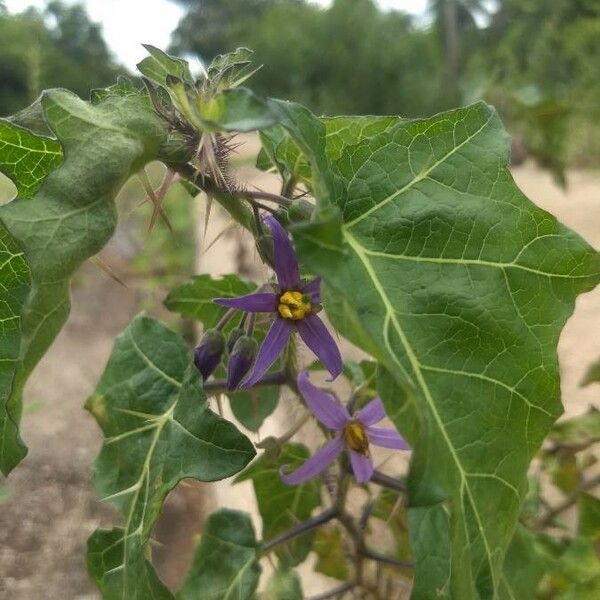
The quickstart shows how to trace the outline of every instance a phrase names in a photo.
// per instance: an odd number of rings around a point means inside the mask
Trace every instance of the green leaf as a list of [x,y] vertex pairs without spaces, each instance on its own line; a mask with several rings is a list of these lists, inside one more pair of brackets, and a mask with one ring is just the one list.
[[205,327],[213,327],[225,313],[227,309],[214,303],[214,298],[221,297],[231,297],[244,295],[253,292],[256,288],[255,284],[247,282],[232,274],[223,276],[217,279],[205,274],[195,276],[189,281],[171,290],[164,303],[168,309],[183,316],[201,321]]
[[500,591],[500,597],[506,600],[532,599],[536,597],[536,591],[540,580],[550,566],[550,562],[544,552],[539,548],[534,535],[519,524],[508,549],[505,558]]
[[29,198],[35,193],[45,178],[47,174],[59,166],[63,159],[62,147],[58,141],[49,137],[37,135],[26,129],[4,119],[0,119],[0,171],[13,181],[21,198]]
[[256,389],[242,390],[227,394],[232,412],[239,423],[252,432],[257,432],[263,424],[265,419],[273,413],[277,407],[279,401],[280,389],[276,386],[262,388]]
[[296,572],[291,569],[281,568],[274,572],[268,581],[265,593],[265,600],[301,600],[304,598],[300,580]]
[[561,421],[553,427],[549,435],[549,439],[558,443],[574,446],[588,446],[596,441],[600,440],[600,411],[592,406],[587,413]]
[[582,386],[586,386],[592,383],[600,383],[600,358],[593,363],[589,367],[580,385]]
[[349,577],[347,554],[344,550],[343,539],[343,532],[338,524],[320,526],[316,532],[313,546],[313,550],[317,556],[317,560],[315,565],[314,570],[330,577],[343,581],[347,580]]
[[408,516],[407,512],[405,499],[398,493],[388,489],[382,489],[376,499],[373,512],[373,516],[384,521],[389,529],[394,539],[396,547],[396,556],[400,559],[406,561],[412,560],[409,542]]
[[25,303],[31,289],[31,276],[29,266],[22,251],[4,228],[0,223],[0,321],[1,325],[0,336],[0,429],[3,433],[0,437],[0,470],[6,474],[27,454],[17,431],[22,409],[21,403],[14,398],[10,401],[13,382],[19,363],[23,326],[22,317],[25,311]]
[[258,546],[251,521],[247,514],[227,509],[221,509],[209,517],[205,523],[200,543],[196,550],[190,570],[182,587],[176,597],[181,600],[247,600],[251,598],[257,586],[261,571],[259,563]]
[[[150,535],[165,498],[181,479],[191,477],[203,481],[213,481],[233,475],[245,467],[255,454],[252,443],[230,423],[217,416],[208,408],[201,390],[200,379],[192,364],[191,355],[181,338],[158,321],[143,316],[135,319],[117,339],[113,351],[95,392],[85,406],[94,415],[105,437],[101,452],[94,464],[94,479],[98,495],[118,507],[125,519],[119,553],[115,554],[115,535],[102,531],[96,533],[89,544],[94,553],[88,558],[100,588],[109,597],[118,593],[128,598],[147,598],[143,594],[144,588],[152,589],[153,584],[145,558]],[[104,564],[117,564],[104,571]]]
[[[318,481],[312,480],[296,486],[290,486],[283,483],[278,470],[284,465],[289,465],[289,469],[295,469],[309,457],[309,450],[303,444],[291,443],[285,445],[277,461],[273,463],[264,455],[259,458],[236,478],[236,482],[251,480],[253,484],[259,511],[263,521],[263,537],[266,541],[286,531],[298,523],[309,518],[313,510],[320,505],[320,485]],[[295,566],[304,560],[312,547],[314,532],[310,532],[294,538],[288,543],[277,546],[276,551],[281,561],[288,566]]]
[[165,87],[168,75],[175,77],[189,84],[194,84],[194,80],[190,72],[188,63],[184,60],[167,54],[161,50],[149,44],[143,44],[144,48],[149,52],[150,56],[143,59],[137,66],[138,70],[147,78]]
[[224,90],[213,98],[210,104],[210,114],[202,114],[202,119],[209,125],[221,130],[235,132],[246,132],[263,129],[272,126],[277,122],[278,118],[267,103],[256,95],[251,90],[240,87]]
[[[69,280],[75,270],[86,260],[98,252],[113,234],[116,220],[114,198],[125,180],[147,162],[157,157],[159,146],[165,135],[163,126],[142,96],[110,97],[94,107],[65,90],[52,90],[44,93],[41,103],[48,124],[64,151],[65,159],[61,166],[50,172],[35,195],[29,199],[18,198],[0,208],[0,222],[14,240],[14,245],[23,253],[31,271],[32,287],[20,324],[22,331],[14,378],[0,392],[0,417],[1,421],[0,460],[2,471],[7,474],[24,455],[25,449],[17,434],[17,424],[20,418],[22,389],[28,376],[64,324],[69,312]],[[2,329],[0,347],[14,351],[14,329]],[[4,271],[9,280],[14,277],[10,269]]]
[[[281,126],[276,126],[260,132],[262,149],[257,160],[257,168],[264,170],[269,170],[275,166],[284,179],[291,176],[310,187],[312,183],[312,171],[310,163],[292,136]],[[404,121],[402,118],[393,116],[378,117],[374,116],[363,116],[359,117],[337,117],[323,118],[319,121],[324,125],[327,142],[325,150],[328,158],[332,161],[338,160],[348,146],[355,144],[357,140],[363,140],[383,132]]]
[[352,342],[374,356],[390,373],[396,387],[379,390],[399,431],[415,430],[413,419],[407,429],[396,389],[407,390],[410,404],[420,418],[409,478],[413,528],[420,529],[419,519],[434,520],[450,534],[450,567],[441,570],[452,578],[446,583],[428,572],[428,556],[439,555],[442,533],[419,540],[414,597],[494,598],[498,592],[504,555],[512,537],[526,488],[528,464],[561,410],[556,348],[559,335],[579,293],[592,289],[599,282],[600,257],[577,235],[525,198],[515,185],[507,169],[509,140],[495,111],[482,103],[422,120],[398,123],[381,133],[346,145],[337,160],[328,160],[322,145],[329,145],[321,124],[297,107],[287,106],[283,123],[310,158],[319,205],[313,223],[292,227],[299,256],[325,283],[324,305],[334,326]]

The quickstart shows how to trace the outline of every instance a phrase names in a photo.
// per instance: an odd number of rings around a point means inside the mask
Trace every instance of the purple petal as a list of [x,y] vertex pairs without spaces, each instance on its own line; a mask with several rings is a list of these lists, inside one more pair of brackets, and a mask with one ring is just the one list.
[[349,450],[351,466],[357,483],[365,483],[371,479],[374,469],[373,461],[370,457],[366,457],[353,450]]
[[255,384],[266,372],[282,352],[292,332],[293,328],[292,322],[279,317],[274,320],[262,344],[257,356],[253,371],[250,377],[242,384],[241,388],[247,388]]
[[274,217],[270,215],[264,218],[265,223],[269,226],[273,237],[273,247],[275,271],[281,291],[298,290],[300,286],[300,281],[298,261],[287,232]]
[[366,429],[369,440],[370,443],[382,447],[403,450],[409,450],[410,448],[409,444],[404,440],[396,430],[387,428],[367,427]]
[[365,426],[369,426],[379,422],[386,417],[386,413],[384,407],[380,398],[375,398],[356,413],[355,418],[361,422]]
[[295,471],[289,475],[284,474],[285,465],[280,468],[280,475],[283,481],[289,485],[296,485],[304,482],[314,477],[324,471],[340,454],[343,450],[345,446],[341,436],[337,436],[316,452],[302,465]]
[[306,344],[321,361],[329,371],[334,380],[342,371],[342,359],[336,343],[326,327],[319,317],[314,314],[311,314],[304,319],[296,321],[296,326],[301,337]]
[[320,422],[330,429],[337,430],[342,429],[350,418],[347,410],[338,403],[333,397],[311,383],[307,372],[303,371],[298,376],[297,380],[299,388],[307,404],[310,409]]
[[321,304],[321,295],[320,290],[321,280],[320,278],[316,278],[305,285],[301,290],[304,294],[308,294],[311,299],[311,304],[316,305]]
[[214,303],[231,308],[240,309],[249,312],[276,312],[278,304],[278,295],[270,292],[262,292],[258,293],[254,293],[243,296],[230,298],[215,298]]

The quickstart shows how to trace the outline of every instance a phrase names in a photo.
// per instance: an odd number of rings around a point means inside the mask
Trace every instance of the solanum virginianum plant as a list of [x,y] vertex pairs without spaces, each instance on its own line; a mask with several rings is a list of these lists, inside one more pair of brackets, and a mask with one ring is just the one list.
[[[163,194],[178,179],[201,202],[218,202],[236,224],[253,234],[258,252],[273,274],[257,284],[232,275],[216,279],[201,274],[169,292],[166,307],[201,323],[203,334],[195,350],[160,321],[141,315],[119,337],[96,389],[85,405],[102,430],[105,442],[92,470],[99,498],[116,506],[123,516],[114,530],[97,530],[88,541],[89,573],[105,598],[301,599],[303,589],[295,568],[316,552],[316,570],[340,580],[319,598],[354,597],[423,599],[530,599],[538,593],[567,598],[595,598],[600,580],[596,547],[600,534],[600,500],[582,492],[592,487],[563,488],[566,507],[580,502],[579,528],[555,535],[563,505],[549,506],[528,476],[530,464],[549,434],[554,445],[543,453],[541,464],[556,472],[600,437],[582,444],[571,439],[598,426],[593,413],[583,425],[552,427],[562,411],[556,345],[578,294],[593,289],[600,276],[599,256],[584,240],[532,203],[518,190],[507,169],[509,140],[494,109],[483,102],[417,121],[394,117],[318,117],[296,103],[259,98],[244,86],[253,71],[248,49],[221,56],[195,78],[185,62],[148,45],[149,56],[139,64],[144,87],[123,80],[86,101],[65,90],[47,90],[31,108],[0,122],[0,169],[15,183],[19,196],[0,208],[0,319],[0,467],[6,476],[27,453],[18,432],[25,381],[69,316],[69,280],[76,269],[105,245],[116,227],[115,195],[126,180],[151,161],[162,161],[168,170],[160,190],[147,189],[159,218]],[[262,523],[260,540],[248,514],[222,509],[208,517],[188,576],[178,591],[168,590],[153,570],[150,539],[166,495],[184,478],[212,481],[238,475],[234,481],[252,481]],[[257,164],[281,177],[281,194],[245,190],[227,165],[232,134],[258,130],[262,145]],[[226,395],[238,423],[255,432],[276,408],[282,387],[294,393],[302,418],[283,436],[255,444],[232,423],[210,410],[209,398]],[[373,462],[373,447],[410,457],[406,473]],[[309,448],[293,438],[311,420],[323,438]],[[342,336],[365,353],[361,364],[344,359],[338,347]],[[315,381],[346,379],[353,391],[343,398]],[[297,350],[305,345],[316,360],[303,364]],[[260,578],[265,563],[276,567],[271,576]]]

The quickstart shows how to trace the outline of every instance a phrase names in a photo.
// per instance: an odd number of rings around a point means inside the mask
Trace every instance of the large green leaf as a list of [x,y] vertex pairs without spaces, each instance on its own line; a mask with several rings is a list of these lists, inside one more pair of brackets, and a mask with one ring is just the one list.
[[[114,231],[116,216],[113,198],[126,179],[148,161],[156,157],[165,133],[162,126],[144,98],[131,95],[126,97],[110,96],[94,107],[63,89],[44,92],[41,102],[47,122],[63,148],[65,159],[60,167],[49,173],[37,193],[30,199],[18,198],[0,208],[0,221],[22,251],[31,271],[32,287],[21,321],[22,334],[15,375],[0,397],[0,466],[6,475],[24,455],[26,449],[18,437],[16,425],[20,418],[22,389],[28,375],[54,339],[67,317],[69,310],[69,279],[80,264],[102,248]],[[13,330],[0,330],[0,346],[11,343],[7,336],[15,335]],[[42,171],[27,167],[36,177],[29,182],[33,186],[42,176]],[[45,148],[56,149],[55,142],[45,141]],[[0,162],[6,162],[4,151]],[[32,165],[29,159],[22,164]]]
[[227,509],[221,509],[209,517],[205,523],[200,543],[196,551],[191,568],[177,597],[183,600],[250,600],[257,586],[261,571],[259,563],[259,550],[251,520],[247,514]]
[[[298,523],[309,518],[313,510],[320,505],[320,484],[315,479],[296,486],[290,486],[283,483],[279,473],[280,466],[289,465],[290,470],[296,468],[309,457],[309,450],[302,444],[291,443],[284,446],[280,455],[274,463],[264,454],[237,477],[236,481],[252,480],[259,510],[263,523],[263,539],[268,540],[286,531]],[[305,559],[312,546],[315,532],[311,531],[277,547],[276,552],[284,564],[295,566]]]
[[[118,337],[108,363],[96,390],[86,404],[102,428],[105,439],[102,449],[94,465],[94,479],[99,496],[119,508],[126,520],[120,535],[97,531],[90,542],[90,569],[106,597],[145,598],[143,589],[152,589],[153,581],[145,556],[146,548],[153,527],[168,492],[183,478],[190,477],[203,481],[212,481],[231,476],[245,467],[255,454],[252,443],[230,423],[215,415],[208,407],[201,390],[200,379],[191,361],[191,355],[181,338],[158,321],[143,316],[138,318]],[[103,565],[116,563],[106,571]],[[120,550],[115,557],[117,541]]]
[[[495,598],[498,593],[504,555],[512,536],[525,492],[527,465],[561,411],[556,346],[563,324],[573,311],[575,296],[596,286],[600,272],[599,256],[579,237],[529,201],[515,185],[507,169],[508,139],[494,110],[482,103],[424,120],[402,122],[378,134],[346,143],[338,159],[329,161],[323,124],[292,105],[282,105],[283,122],[311,162],[318,207],[313,223],[294,227],[294,238],[302,259],[326,284],[324,303],[332,323],[350,340],[372,354],[391,373],[392,389],[379,389],[399,431],[406,429],[396,389],[405,389],[419,421],[409,479],[412,529],[420,530],[422,520],[435,522],[440,534],[419,540],[414,597]],[[439,553],[438,538],[450,535],[448,581],[442,583],[427,572],[427,557]]]
[[49,137],[36,135],[30,131],[9,121],[0,119],[0,171],[14,182],[20,197],[24,198],[31,197],[37,190],[48,173],[60,165],[63,157],[61,145],[57,140]]

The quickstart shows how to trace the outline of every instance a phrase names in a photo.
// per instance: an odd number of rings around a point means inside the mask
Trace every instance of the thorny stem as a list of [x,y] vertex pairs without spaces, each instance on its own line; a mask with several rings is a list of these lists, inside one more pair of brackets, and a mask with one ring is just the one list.
[[263,555],[269,552],[276,546],[282,544],[299,535],[326,523],[330,521],[338,515],[338,507],[333,507],[324,511],[320,514],[298,524],[282,534],[264,543],[262,547]]

